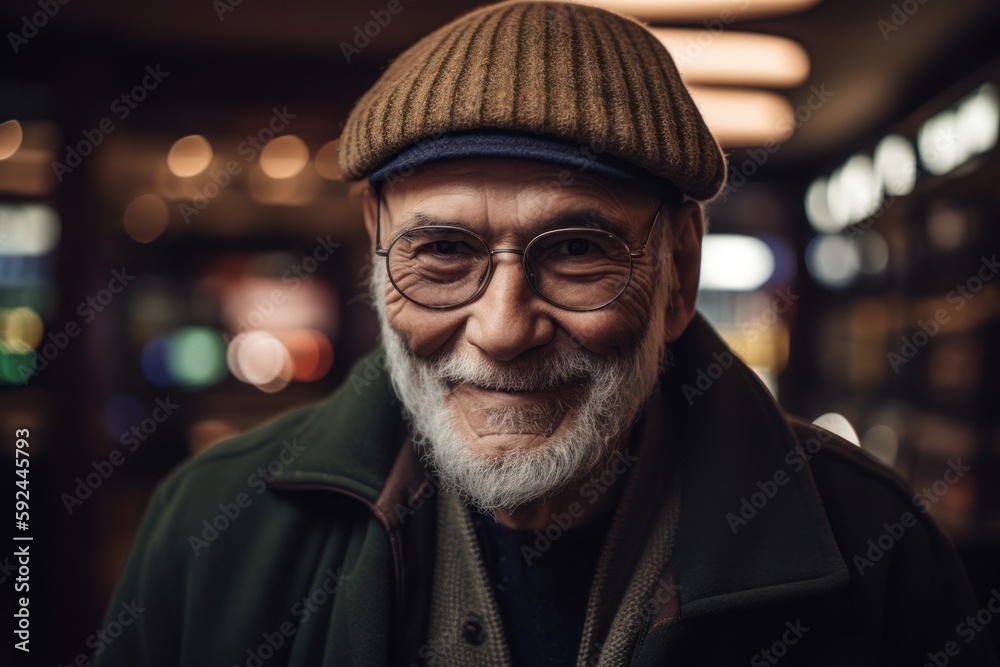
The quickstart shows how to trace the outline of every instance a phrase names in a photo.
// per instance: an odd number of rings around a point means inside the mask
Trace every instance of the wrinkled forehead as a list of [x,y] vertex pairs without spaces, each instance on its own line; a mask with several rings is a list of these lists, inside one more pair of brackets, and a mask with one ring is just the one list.
[[462,158],[427,164],[413,170],[409,175],[382,186],[380,191],[385,219],[403,223],[409,218],[454,217],[498,224],[510,222],[531,223],[576,210],[598,210],[626,221],[645,217],[657,204],[657,195],[648,189],[620,180],[574,168],[540,161],[511,158]]

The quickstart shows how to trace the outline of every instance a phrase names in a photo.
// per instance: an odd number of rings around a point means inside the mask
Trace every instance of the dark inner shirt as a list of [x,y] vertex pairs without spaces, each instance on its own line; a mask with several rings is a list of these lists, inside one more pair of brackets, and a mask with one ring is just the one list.
[[472,511],[473,522],[500,614],[514,667],[574,667],[585,620],[587,602],[599,555],[614,513],[612,507],[577,527],[562,529],[553,519],[541,532],[508,529],[488,516]]

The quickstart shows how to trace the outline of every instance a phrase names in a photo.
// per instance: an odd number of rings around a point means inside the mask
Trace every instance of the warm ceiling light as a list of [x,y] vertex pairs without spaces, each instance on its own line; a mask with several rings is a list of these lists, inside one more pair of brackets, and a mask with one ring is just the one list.
[[286,135],[274,139],[265,146],[260,157],[261,170],[268,176],[275,179],[281,179],[290,178],[300,173],[307,164],[309,157],[308,148],[302,139],[294,135]]
[[210,143],[202,135],[190,135],[175,142],[169,151],[167,160],[170,171],[178,177],[192,177],[207,169],[211,161],[213,153]]
[[21,145],[23,134],[20,123],[16,120],[9,120],[0,124],[0,160],[6,159],[15,153]]
[[708,33],[704,30],[653,28],[652,31],[671,53],[685,82],[689,84],[711,84],[779,87],[792,87],[802,84],[808,77],[810,65],[809,58],[803,47],[790,39],[769,35],[741,32]]
[[717,20],[727,23],[733,20],[792,14],[806,10],[817,4],[820,0],[577,0],[593,4],[649,21],[669,21],[674,20],[689,21],[706,19]]
[[764,145],[770,142],[780,143],[788,139],[793,131],[794,119],[792,106],[786,98],[770,92],[738,89],[720,89],[692,86],[690,92],[713,135],[724,147],[743,147]]
[[315,158],[315,164],[317,172],[324,178],[330,180],[338,180],[342,179],[342,174],[338,164],[339,148],[339,140],[334,140],[327,143],[319,149]]

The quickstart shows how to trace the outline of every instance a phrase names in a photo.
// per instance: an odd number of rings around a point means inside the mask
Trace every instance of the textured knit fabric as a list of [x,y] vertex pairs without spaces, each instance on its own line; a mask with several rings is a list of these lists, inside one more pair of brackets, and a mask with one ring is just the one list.
[[[672,555],[675,535],[680,511],[679,484],[674,483],[669,490],[639,561],[623,597],[613,615],[610,628],[602,644],[599,633],[601,614],[606,608],[604,574],[617,565],[616,550],[621,542],[609,538],[599,561],[597,571],[599,578],[593,583],[578,661],[579,665],[594,665],[592,655],[598,655],[597,667],[617,667],[629,664],[640,629],[650,621],[650,604],[656,604],[659,591],[666,590],[669,594],[676,590],[673,580],[668,580],[665,574]],[[623,501],[623,509],[616,518],[617,525],[612,528],[612,536],[617,537],[620,533],[615,532],[626,520],[631,510],[629,504],[643,501],[634,494]]]
[[457,495],[443,491],[438,521],[438,531],[430,612],[427,663],[433,667],[508,667],[511,663],[499,611],[493,598],[470,518],[464,505]]
[[347,121],[340,141],[340,167],[347,180],[360,180],[407,147],[433,137],[466,132],[499,131],[546,136],[624,159],[671,183],[696,200],[710,199],[718,193],[726,177],[725,158],[680,78],[672,58],[660,42],[639,22],[606,10],[572,3],[518,1],[483,7],[433,32],[399,56],[355,106]]

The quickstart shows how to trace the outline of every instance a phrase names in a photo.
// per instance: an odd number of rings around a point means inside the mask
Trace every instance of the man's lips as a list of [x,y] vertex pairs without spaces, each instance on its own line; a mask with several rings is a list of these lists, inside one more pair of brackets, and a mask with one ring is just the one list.
[[474,398],[491,402],[513,405],[522,405],[543,403],[566,399],[579,392],[583,380],[574,380],[549,389],[527,389],[529,390],[500,388],[477,385],[472,383],[455,383],[451,384],[453,392],[466,393]]

